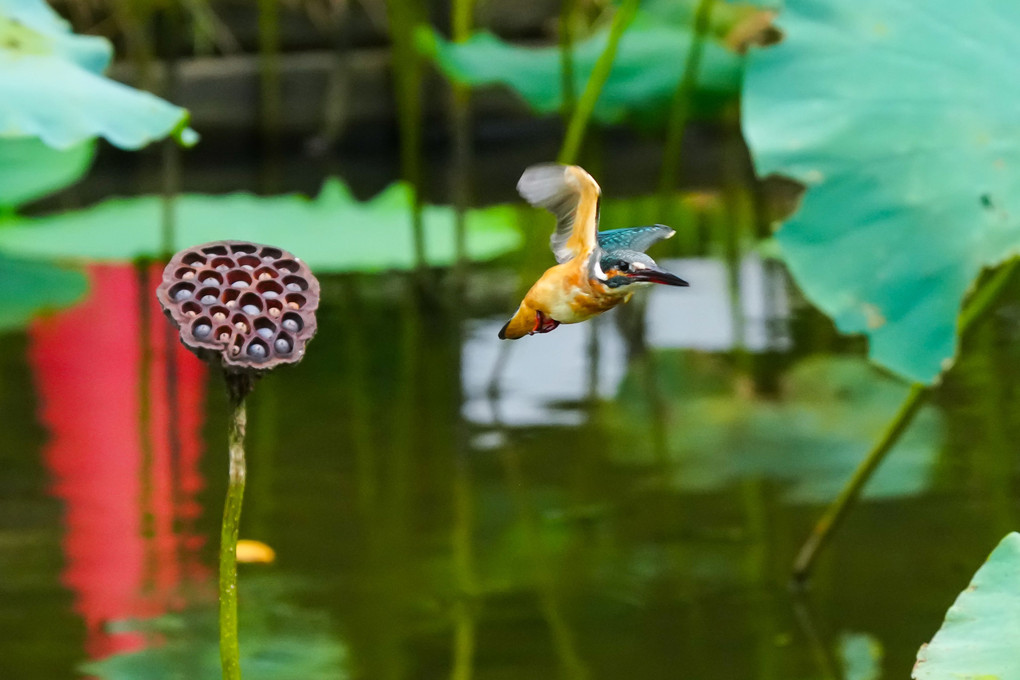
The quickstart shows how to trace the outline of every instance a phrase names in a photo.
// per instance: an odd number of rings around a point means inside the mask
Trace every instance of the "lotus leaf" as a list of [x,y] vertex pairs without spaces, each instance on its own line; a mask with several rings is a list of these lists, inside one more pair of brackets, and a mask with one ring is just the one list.
[[911,678],[915,680],[958,680],[966,677],[975,680],[1006,680],[1020,677],[1020,656],[1017,652],[1017,641],[1020,637],[1020,590],[1016,587],[1020,580],[1020,533],[1012,532],[1004,538],[974,576],[969,586],[963,590],[949,610],[942,626],[929,643],[920,648]]
[[[663,116],[671,101],[684,70],[693,37],[689,27],[641,20],[640,15],[620,40],[612,70],[594,109],[594,119],[608,123],[619,122],[630,116],[645,120]],[[431,29],[422,27],[417,35],[420,49],[433,58],[446,76],[458,82],[472,86],[502,84],[516,91],[538,113],[558,112],[562,105],[561,52],[559,47],[527,47],[510,44],[486,32],[479,32],[463,43],[449,43]],[[708,98],[733,98],[739,89],[743,59],[714,41],[705,44],[697,82],[698,91]],[[574,85],[577,92],[582,91],[599,56],[606,47],[609,29],[605,29],[574,45]]]
[[1020,5],[982,0],[963,3],[952,0],[789,0],[778,22],[787,39],[777,46],[753,52],[744,83],[744,129],[760,176],[776,173],[796,179],[808,187],[798,211],[780,228],[776,238],[791,272],[809,298],[834,319],[841,332],[868,334],[872,359],[908,379],[930,384],[951,364],[957,348],[957,317],[962,299],[980,272],[1013,256],[1020,246],[1020,131],[1017,125],[1020,47],[1014,32],[1020,21]]
[[[349,655],[347,648],[331,630],[329,618],[321,611],[296,608],[288,602],[297,592],[307,590],[298,580],[273,575],[252,578],[240,587],[246,604],[240,609],[241,661],[245,678],[252,680],[341,680],[348,677]],[[215,608],[196,605],[182,611],[144,620],[122,621],[114,624],[114,632],[136,632],[145,635],[149,644],[143,649],[121,652],[82,665],[81,672],[103,680],[174,680],[180,678],[220,678],[221,669],[217,642],[217,615]]]
[[112,47],[104,38],[72,35],[67,24],[42,0],[0,0],[0,137],[37,137],[52,148],[64,150],[79,146],[93,137],[101,136],[120,148],[135,149],[173,133],[184,143],[193,143],[198,137],[186,126],[187,112],[147,92],[139,91],[106,78],[102,74],[112,58]]
[[879,680],[882,675],[881,664],[884,652],[880,641],[867,633],[844,632],[839,637],[838,651],[842,661],[843,669],[843,677],[847,680]]
[[[315,201],[299,195],[260,197],[245,193],[220,196],[192,194],[178,196],[174,206],[176,247],[225,238],[272,243],[300,255],[313,269],[323,272],[380,271],[390,269],[409,269],[415,266],[411,226],[411,193],[407,184],[396,183],[368,202],[358,202],[340,180],[328,180]],[[88,209],[46,217],[13,219],[0,233],[0,250],[32,258],[78,258],[88,260],[129,260],[144,256],[155,257],[161,253],[162,198],[154,197],[110,199]],[[513,207],[496,206],[467,213],[467,251],[473,259],[491,258],[516,248],[520,240]],[[454,209],[427,205],[423,215],[426,237],[425,250],[430,265],[451,264],[455,257]]]
[[71,184],[81,178],[90,166],[94,155],[95,145],[94,141],[86,141],[65,150],[53,149],[34,137],[0,138],[0,212],[34,200]]
[[[670,483],[683,491],[709,491],[749,478],[764,478],[784,483],[789,502],[827,503],[841,488],[908,391],[905,385],[879,374],[861,358],[822,357],[803,360],[787,374],[782,399],[735,399],[725,372],[699,358],[673,351],[655,354],[655,378],[667,403],[656,405],[647,391],[649,380],[636,371],[627,376],[613,405],[603,414],[618,443],[605,448],[617,462],[652,466],[659,460],[669,460]],[[942,430],[939,413],[925,406],[863,492],[866,498],[893,498],[917,494],[925,489],[932,474]],[[663,451],[655,451],[651,434],[662,427],[667,433]],[[658,411],[664,421],[658,424],[652,419]]]
[[0,331],[21,326],[39,311],[69,305],[83,295],[86,289],[86,279],[82,273],[45,263],[27,262],[0,255]]

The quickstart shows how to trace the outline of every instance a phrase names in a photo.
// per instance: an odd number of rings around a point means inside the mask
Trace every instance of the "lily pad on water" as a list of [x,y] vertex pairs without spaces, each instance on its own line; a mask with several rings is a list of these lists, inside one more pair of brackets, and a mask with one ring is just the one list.
[[[346,646],[331,629],[330,621],[324,612],[296,607],[291,603],[296,592],[308,589],[295,587],[298,581],[275,576],[249,578],[241,587],[244,605],[239,611],[241,666],[248,680],[340,680],[349,677],[349,653]],[[214,605],[193,607],[181,612],[169,613],[153,619],[117,622],[114,626],[114,633],[142,633],[147,639],[147,646],[138,650],[116,653],[101,660],[84,663],[79,671],[103,680],[168,680],[221,677],[217,629],[217,612]]]
[[[601,122],[616,123],[630,116],[645,119],[662,118],[668,108],[684,70],[693,35],[689,27],[642,20],[639,16],[621,38],[612,70],[595,107],[593,117]],[[562,105],[561,51],[558,46],[526,47],[508,43],[487,32],[477,32],[466,42],[457,44],[445,40],[431,28],[421,27],[417,37],[420,50],[431,57],[447,77],[469,86],[504,85],[514,90],[538,113],[558,112]],[[740,85],[742,58],[714,41],[706,41],[697,81],[697,92],[717,100],[736,97]],[[607,28],[574,45],[574,85],[576,92],[581,92],[608,40]]]
[[194,143],[198,136],[187,127],[187,112],[149,93],[131,88],[102,76],[112,57],[112,46],[101,37],[73,35],[66,23],[43,0],[0,0],[0,137],[37,137],[54,149],[71,149],[99,135],[121,148],[135,149],[173,133],[184,143]]
[[915,680],[1007,680],[1020,677],[1020,654],[1016,651],[1020,633],[1020,534],[1014,532],[1005,537],[974,576],[970,584],[959,596],[947,613],[945,621],[930,643],[921,646],[911,677]]
[[[232,239],[271,243],[298,254],[315,270],[323,272],[374,272],[392,269],[409,269],[415,266],[411,221],[412,196],[407,184],[395,183],[368,202],[358,202],[341,180],[329,179],[315,200],[296,194],[264,198],[246,193],[219,196],[183,194],[174,201],[176,247],[216,240]],[[130,260],[140,257],[157,257],[161,249],[162,198],[150,197],[110,199],[90,208],[47,217],[11,219],[0,232],[0,250],[29,258],[99,260]],[[467,212],[467,252],[472,259],[492,258],[516,248],[520,241],[513,207],[496,206]],[[423,213],[426,257],[431,265],[451,264],[455,259],[454,211],[451,207],[426,206]]]
[[0,254],[0,332],[22,326],[37,312],[66,306],[74,302],[86,292],[87,284],[84,274],[45,263],[20,261]]
[[[781,399],[736,398],[728,373],[711,359],[678,352],[656,353],[654,379],[634,371],[622,383],[618,397],[605,412],[605,420],[616,441],[605,448],[614,460],[631,465],[668,465],[668,484],[683,491],[712,491],[751,477],[772,480],[783,484],[790,502],[825,503],[837,494],[908,391],[906,385],[880,374],[862,358],[822,357],[804,360],[787,373]],[[932,407],[923,407],[894,450],[863,491],[866,498],[895,498],[923,492],[932,476],[942,430],[939,414]],[[649,381],[656,383],[658,394],[648,392]],[[662,450],[656,450],[655,441],[661,441]]]
[[882,662],[884,651],[880,641],[873,636],[866,633],[844,632],[839,635],[838,650],[843,665],[843,677],[847,680],[879,680],[882,675]]
[[754,52],[745,78],[743,108],[745,132],[760,176],[776,173],[796,179],[808,187],[800,208],[775,236],[790,270],[809,298],[834,319],[841,332],[868,334],[872,359],[909,379],[930,384],[951,364],[957,348],[956,323],[962,299],[983,267],[995,266],[1020,250],[1020,128],[1017,124],[1020,50],[1015,30],[1020,24],[1020,4],[979,0],[961,3],[956,0],[789,0],[778,21],[787,38],[779,45]]

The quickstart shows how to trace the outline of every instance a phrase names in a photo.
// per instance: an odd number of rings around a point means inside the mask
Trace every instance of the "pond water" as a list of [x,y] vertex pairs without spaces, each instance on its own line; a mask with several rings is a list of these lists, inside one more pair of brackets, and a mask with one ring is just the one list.
[[[693,284],[689,290],[664,289],[594,322],[506,344],[495,333],[517,303],[518,276],[505,263],[472,267],[470,293],[457,303],[422,304],[403,275],[324,276],[319,332],[304,362],[263,379],[249,402],[248,488],[240,536],[272,546],[276,562],[240,567],[243,666],[249,678],[498,679],[535,678],[863,679],[908,677],[918,646],[932,637],[949,605],[996,542],[1017,524],[1017,324],[1010,308],[999,309],[968,341],[962,359],[889,459],[823,558],[805,595],[792,594],[787,584],[794,554],[827,500],[833,497],[906,394],[906,387],[867,365],[860,342],[837,337],[828,322],[805,306],[781,266],[750,253],[735,265],[707,254],[663,261]],[[0,678],[216,678],[215,553],[226,478],[226,400],[222,380],[178,345],[153,298],[158,267],[95,265],[88,300],[0,338]]]

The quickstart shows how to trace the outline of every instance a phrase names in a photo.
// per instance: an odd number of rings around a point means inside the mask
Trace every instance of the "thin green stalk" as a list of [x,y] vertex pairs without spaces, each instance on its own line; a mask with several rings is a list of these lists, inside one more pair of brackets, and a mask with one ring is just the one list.
[[[470,197],[471,135],[470,89],[465,85],[453,82],[451,97],[451,123],[453,143],[453,190],[455,214],[455,248],[456,260],[455,275],[456,282],[455,289],[458,296],[462,292],[466,273],[467,261],[466,238],[466,215]],[[453,0],[451,24],[452,39],[456,44],[465,42],[470,38],[475,0]]]
[[[913,383],[907,397],[882,435],[856,470],[835,501],[829,506],[815,525],[798,554],[793,567],[793,579],[796,584],[803,584],[807,579],[820,551],[828,542],[858,497],[865,484],[908,427],[933,388],[922,383]],[[958,324],[959,335],[963,337],[988,313],[1016,270],[1020,260],[1014,258],[981,284],[960,313]]]
[[237,562],[236,551],[246,475],[244,444],[246,425],[245,398],[251,388],[250,378],[242,375],[227,375],[226,380],[230,397],[231,413],[228,432],[229,474],[228,487],[222,523],[219,562],[219,613],[221,666],[223,680],[241,680],[238,634],[237,601]]
[[640,0],[624,0],[613,19],[606,45],[596,62],[569,122],[564,143],[557,161],[566,165],[575,163],[578,157],[587,127],[599,97],[612,69],[620,39],[633,19],[640,4]]
[[413,193],[412,228],[414,249],[419,285],[424,286],[427,278],[427,266],[421,196],[422,186],[422,169],[421,148],[422,126],[421,77],[421,61],[414,44],[414,30],[421,7],[417,0],[386,0],[392,45],[391,53],[400,135],[400,152],[402,175],[405,181],[411,184]]
[[577,0],[562,0],[559,23],[559,37],[561,68],[561,82],[562,110],[565,120],[569,121],[573,115],[576,103],[576,95],[574,83],[573,52],[573,18]]
[[692,94],[695,88],[704,50],[705,39],[710,23],[711,15],[715,0],[700,0],[695,13],[693,34],[687,56],[685,67],[672,101],[664,149],[660,181],[660,192],[664,198],[675,189],[679,175],[682,140],[691,112],[691,104]]
[[282,121],[280,63],[281,43],[279,27],[279,11],[278,0],[258,0],[258,27],[260,90],[260,127],[264,157],[268,161],[263,164],[263,189],[267,191],[278,191],[280,183],[280,130]]
[[799,553],[794,564],[794,579],[798,582],[803,582],[807,577],[818,552],[827,542],[850,508],[857,499],[861,490],[887,454],[910,424],[919,409],[929,395],[931,388],[920,383],[913,383],[906,399],[901,405],[896,415],[840,493],[816,524]]

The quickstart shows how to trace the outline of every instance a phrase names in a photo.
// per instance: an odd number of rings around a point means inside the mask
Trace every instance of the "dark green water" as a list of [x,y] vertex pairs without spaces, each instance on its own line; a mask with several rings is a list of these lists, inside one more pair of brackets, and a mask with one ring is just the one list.
[[[998,540],[1017,525],[1017,328],[1008,308],[989,318],[966,344],[963,356],[823,558],[807,595],[795,598],[787,588],[790,563],[813,520],[894,411],[906,388],[863,363],[859,344],[838,339],[824,320],[802,308],[780,272],[769,273],[782,294],[743,289],[748,350],[734,347],[722,264],[704,260],[671,262],[700,292],[666,292],[650,302],[644,344],[623,340],[614,318],[520,341],[508,356],[499,395],[489,399],[485,388],[501,346],[494,331],[516,304],[513,279],[498,267],[478,267],[468,301],[425,310],[401,277],[327,277],[319,331],[303,364],[263,379],[249,405],[249,478],[241,535],[273,546],[277,561],[241,568],[242,663],[250,678],[608,678],[801,679],[908,677],[917,648],[936,631],[948,606]],[[162,320],[143,299],[141,274],[123,266],[91,272],[103,300],[0,337],[0,640],[0,678],[72,678],[89,659],[108,659],[91,672],[109,678],[216,677],[213,568],[226,471],[225,402],[221,380],[177,353],[167,367]]]

